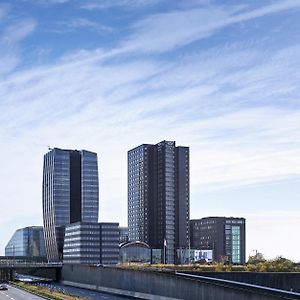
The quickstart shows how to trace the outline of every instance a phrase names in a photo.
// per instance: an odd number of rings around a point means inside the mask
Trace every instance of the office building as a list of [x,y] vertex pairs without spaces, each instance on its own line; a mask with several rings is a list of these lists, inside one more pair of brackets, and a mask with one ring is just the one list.
[[125,242],[120,245],[120,259],[119,259],[121,263],[128,263],[132,262],[137,263],[151,263],[151,250],[148,244],[147,244],[143,242],[135,241],[137,242]]
[[119,223],[84,223],[78,222],[66,226],[65,233],[65,239],[63,253],[63,263],[88,264],[101,264],[106,265],[117,264],[119,260]]
[[164,261],[167,263],[174,263],[176,248],[188,247],[189,227],[189,147],[176,147],[175,141],[163,141],[155,145],[151,144],[143,144],[129,151],[128,152],[128,229],[129,241],[139,241],[147,243],[152,249],[164,249]]
[[213,261],[226,261],[235,264],[245,264],[245,218],[223,217],[208,217],[196,220],[190,220],[190,226],[191,248],[196,249],[209,249],[213,250]]
[[128,234],[128,227],[119,227],[119,243],[124,243],[129,241]]
[[10,240],[5,248],[5,256],[18,257],[26,257],[30,258],[37,257],[41,257],[41,258],[46,256],[44,237],[43,228],[42,226],[30,226],[32,227],[27,227],[19,229],[14,233]]
[[75,150],[66,150],[55,148],[49,151],[44,157],[43,176],[43,214],[45,242],[47,257],[50,262],[62,261],[64,233],[65,226],[72,223],[79,222],[83,222],[98,223],[98,207],[99,203],[98,194],[98,173],[97,154],[89,151],[83,150],[79,151]]

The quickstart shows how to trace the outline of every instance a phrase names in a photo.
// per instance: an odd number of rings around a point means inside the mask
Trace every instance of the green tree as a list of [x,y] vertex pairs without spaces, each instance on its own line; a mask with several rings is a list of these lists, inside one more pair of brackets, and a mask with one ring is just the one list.
[[256,264],[261,262],[265,262],[267,260],[265,259],[263,254],[259,252],[258,251],[255,255],[251,256],[249,256],[248,261],[247,263],[250,264]]

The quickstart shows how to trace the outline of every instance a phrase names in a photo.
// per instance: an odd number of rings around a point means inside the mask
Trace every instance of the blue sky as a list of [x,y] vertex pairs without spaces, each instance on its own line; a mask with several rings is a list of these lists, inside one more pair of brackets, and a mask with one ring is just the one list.
[[279,254],[300,262],[300,242],[289,237],[297,236],[300,225],[300,85],[300,0],[265,1],[163,0],[12,0],[0,2],[0,164],[1,199],[0,222],[1,233],[0,252],[4,252],[5,245],[15,230],[25,226],[42,224],[41,186],[42,182],[42,159],[49,146],[54,147],[95,150],[99,156],[100,184],[100,221],[118,221],[124,226],[127,222],[127,150],[143,143],[156,143],[162,140],[176,140],[178,145],[190,146],[191,158],[191,218],[199,218],[213,215],[242,216],[247,217],[247,254],[253,254],[254,248],[271,258]]

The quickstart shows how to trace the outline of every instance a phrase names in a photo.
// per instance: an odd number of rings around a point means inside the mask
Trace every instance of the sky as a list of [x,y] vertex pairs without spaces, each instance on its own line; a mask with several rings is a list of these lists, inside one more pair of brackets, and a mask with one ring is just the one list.
[[17,228],[42,224],[42,179],[43,157],[50,147],[91,150],[98,153],[100,193],[99,221],[114,221],[127,225],[127,151],[143,143],[157,143],[163,140],[175,140],[177,145],[190,146],[190,215],[192,219],[213,216],[246,217],[247,255],[253,255],[256,249],[270,259],[280,255],[300,262],[300,241],[298,237],[300,224],[300,0],[113,0],[0,0],[0,249],[0,255],[4,255],[4,247]]

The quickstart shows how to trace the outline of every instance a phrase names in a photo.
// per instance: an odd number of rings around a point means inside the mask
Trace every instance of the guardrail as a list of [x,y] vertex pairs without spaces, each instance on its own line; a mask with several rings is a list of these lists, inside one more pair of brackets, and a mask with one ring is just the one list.
[[284,299],[300,299],[300,293],[293,292],[262,286],[246,283],[228,280],[209,277],[197,275],[194,275],[180,272],[176,272],[174,273],[178,276],[189,278],[201,282],[210,283],[222,286],[232,287],[233,288],[251,291],[257,293],[272,295],[281,297]]
[[36,262],[18,261],[0,261],[0,268],[3,267],[14,268],[19,267],[17,268],[24,267],[44,267],[48,268],[50,267],[54,268],[58,267],[62,267],[62,263],[44,263]]

